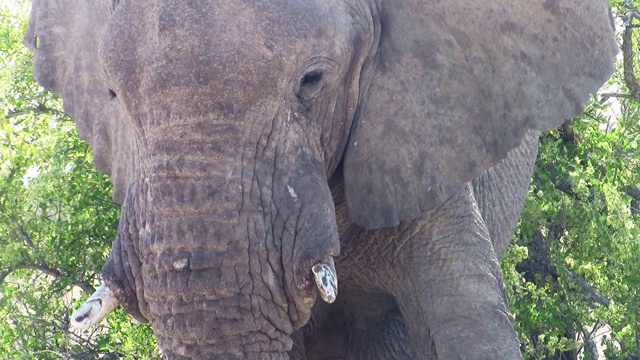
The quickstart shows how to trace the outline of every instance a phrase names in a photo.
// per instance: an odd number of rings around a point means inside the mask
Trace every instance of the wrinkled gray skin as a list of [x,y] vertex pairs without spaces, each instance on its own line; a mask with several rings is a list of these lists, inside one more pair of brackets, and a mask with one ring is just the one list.
[[[116,200],[124,202],[119,231],[102,276],[132,317],[150,322],[167,359],[520,359],[518,342],[508,314],[499,267],[521,209],[537,147],[536,131],[553,127],[577,113],[589,95],[609,77],[616,49],[606,0],[487,1],[333,0],[123,1],[35,0],[25,42],[35,53],[35,77],[46,87],[61,94],[82,135],[93,147],[97,166],[114,179]],[[331,306],[320,301],[311,274],[312,265],[334,256],[339,280],[339,296]]]

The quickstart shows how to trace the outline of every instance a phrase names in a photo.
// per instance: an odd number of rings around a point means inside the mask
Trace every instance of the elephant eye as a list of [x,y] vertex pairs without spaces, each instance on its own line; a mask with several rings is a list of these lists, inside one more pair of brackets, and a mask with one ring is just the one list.
[[296,92],[296,96],[305,103],[313,99],[322,86],[323,76],[323,72],[315,70],[304,75],[300,81],[298,88]]
[[107,79],[108,78],[106,73],[107,72],[103,73],[103,81],[104,85],[107,89],[107,93],[110,100],[112,100],[116,98],[117,96],[116,92],[115,92]]
[[318,71],[313,71],[309,73],[308,73],[302,78],[301,83],[301,87],[306,86],[315,86],[321,83],[322,79],[322,73]]

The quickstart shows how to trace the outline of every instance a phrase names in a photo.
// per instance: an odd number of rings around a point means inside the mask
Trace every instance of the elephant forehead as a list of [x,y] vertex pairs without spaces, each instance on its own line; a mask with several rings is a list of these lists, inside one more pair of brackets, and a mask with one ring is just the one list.
[[109,27],[100,47],[100,55],[109,81],[119,95],[143,97],[147,103],[169,98],[173,101],[187,101],[196,95],[251,100],[274,94],[286,84],[286,76],[301,60],[331,29],[321,11],[313,2],[263,1],[154,1],[122,2],[110,20]]

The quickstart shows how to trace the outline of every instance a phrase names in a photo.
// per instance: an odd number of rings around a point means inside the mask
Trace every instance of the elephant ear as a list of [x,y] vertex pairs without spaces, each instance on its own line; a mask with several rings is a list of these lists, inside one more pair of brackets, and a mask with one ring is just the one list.
[[366,228],[374,228],[397,225],[400,221],[418,217],[422,209],[436,206],[507,155],[509,151],[518,145],[528,129],[547,129],[559,125],[564,119],[579,114],[589,95],[608,79],[613,70],[613,60],[617,50],[607,0],[486,1],[468,0],[413,1],[405,0],[384,0],[379,10],[379,45],[372,58],[371,82],[354,123],[344,159],[344,180],[349,213],[354,222]]
[[97,168],[110,176],[114,185],[114,199],[122,204],[134,167],[134,158],[132,150],[132,137],[126,127],[127,116],[123,108],[109,91],[103,79],[101,68],[98,58],[98,44],[113,8],[117,3],[111,0],[33,0],[29,23],[23,43],[34,53],[33,71],[35,79],[45,88],[61,96],[64,104],[64,109],[75,122],[79,135],[90,144],[94,154],[94,162]]

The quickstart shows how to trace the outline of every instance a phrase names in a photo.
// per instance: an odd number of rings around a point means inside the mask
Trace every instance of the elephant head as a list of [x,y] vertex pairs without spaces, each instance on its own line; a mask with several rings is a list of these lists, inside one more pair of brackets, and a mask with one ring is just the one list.
[[341,249],[329,178],[341,176],[351,221],[365,228],[389,227],[419,216],[422,208],[435,207],[514,149],[529,129],[547,129],[578,113],[589,94],[609,78],[616,49],[606,0],[488,1],[326,0],[134,1],[35,0],[25,42],[35,54],[34,73],[42,85],[61,94],[82,135],[94,147],[96,165],[111,176],[116,186],[115,198],[124,204],[118,234],[103,273],[105,284],[78,314],[76,322],[93,321],[119,303],[136,318],[150,322],[167,357],[284,358],[292,346],[291,334],[307,322],[319,288],[323,300],[333,302],[337,288],[333,259]]

